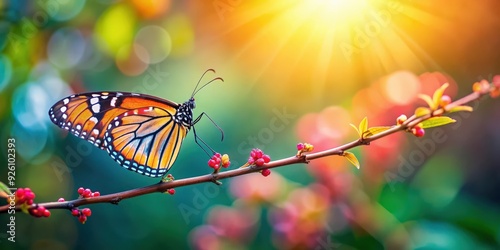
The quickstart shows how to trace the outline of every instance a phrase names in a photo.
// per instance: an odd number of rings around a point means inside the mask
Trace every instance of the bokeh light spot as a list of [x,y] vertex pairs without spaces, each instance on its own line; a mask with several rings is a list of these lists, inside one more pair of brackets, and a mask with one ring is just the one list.
[[172,47],[171,56],[181,57],[186,55],[192,52],[194,47],[194,37],[195,37],[192,24],[187,16],[179,14],[176,14],[168,19],[165,25],[166,29],[171,36],[172,41]]
[[172,44],[170,36],[166,30],[161,27],[152,25],[143,28],[138,32],[135,38],[135,43],[140,45],[146,50],[135,50],[135,46],[134,49],[136,54],[143,62],[152,64],[161,62],[168,56],[171,50]]
[[410,103],[414,101],[417,95],[420,91],[421,87],[420,81],[418,77],[412,73],[408,71],[398,71],[388,76],[385,83],[385,93],[388,99],[392,101],[394,104],[401,105],[405,105]]
[[37,3],[44,5],[44,8],[51,17],[53,19],[59,21],[65,21],[69,20],[73,18],[80,13],[85,5],[86,0],[73,0],[69,1],[38,1]]
[[332,106],[324,109],[320,114],[318,121],[318,128],[320,132],[324,135],[335,139],[339,139],[344,137],[348,133],[350,129],[349,122],[350,124],[350,116],[348,112],[344,108],[337,106]]
[[[130,46],[124,46],[118,52],[116,58],[116,64],[119,70],[126,75],[131,76],[136,76],[142,74],[147,68],[149,65],[139,58],[136,53],[133,52]],[[133,48],[134,51],[142,51],[143,57],[145,58],[149,56],[149,55],[141,45],[135,44],[134,43]]]
[[84,53],[85,48],[85,44],[84,39],[82,35],[79,30],[67,28],[63,28],[56,31],[51,37],[48,44],[47,52],[49,61],[58,67],[63,69],[68,68],[74,67],[82,58]]
[[169,0],[132,0],[131,2],[136,9],[138,11],[139,15],[145,19],[151,19],[162,16],[165,12],[166,13],[171,5],[171,1]]
[[123,46],[132,44],[134,34],[133,34],[136,21],[135,13],[129,6],[121,4],[123,5],[115,5],[104,12],[98,20],[96,26],[96,37],[99,48],[111,55],[115,55]]

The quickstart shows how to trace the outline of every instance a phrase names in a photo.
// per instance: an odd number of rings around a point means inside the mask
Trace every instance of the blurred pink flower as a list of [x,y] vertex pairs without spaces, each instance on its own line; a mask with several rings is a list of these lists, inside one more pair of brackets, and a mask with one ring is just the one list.
[[251,203],[270,202],[275,201],[280,195],[283,191],[283,189],[286,184],[285,179],[275,171],[273,173],[265,178],[259,174],[252,174],[241,176],[231,182],[230,186],[230,190],[231,194],[238,198],[239,198]]

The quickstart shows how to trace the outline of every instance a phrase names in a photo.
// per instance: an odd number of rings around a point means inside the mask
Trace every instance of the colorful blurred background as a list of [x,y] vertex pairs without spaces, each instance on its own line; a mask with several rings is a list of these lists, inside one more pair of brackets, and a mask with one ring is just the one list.
[[[252,148],[259,147],[274,160],[295,154],[297,141],[310,142],[318,151],[356,139],[356,132],[348,126],[367,116],[371,125],[392,125],[400,114],[409,114],[423,102],[416,98],[418,93],[429,93],[445,82],[451,83],[447,93],[454,99],[469,93],[473,82],[500,74],[500,19],[498,13],[500,2],[494,0],[439,2],[428,0],[303,0],[281,1],[220,0],[207,1],[131,0],[74,0],[0,1],[0,182],[7,179],[7,139],[16,139],[16,187],[29,187],[37,194],[35,202],[55,201],[62,196],[67,200],[77,198],[76,188],[83,186],[107,194],[152,184],[158,181],[120,168],[104,151],[62,131],[50,122],[47,111],[54,102],[73,93],[104,90],[146,93],[179,102],[187,100],[205,69],[213,68],[218,72],[205,78],[221,76],[225,82],[212,84],[198,93],[195,114],[207,112],[225,132],[225,140],[221,143],[219,131],[206,119],[197,124],[198,134],[214,148],[230,155],[233,168],[243,164]],[[322,158],[307,165],[294,165],[272,170],[269,177],[254,174],[223,181],[224,185],[202,184],[177,189],[175,195],[153,194],[122,201],[118,206],[105,204],[91,205],[92,215],[83,226],[67,211],[52,211],[51,217],[37,219],[25,214],[16,214],[16,243],[7,240],[7,214],[0,215],[0,249],[171,249],[494,249],[500,248],[500,102],[488,98],[473,105],[476,111],[470,114],[455,114],[456,124],[428,131],[420,140],[409,134],[396,134],[353,151],[361,161],[360,171],[340,157]],[[178,179],[210,173],[206,156],[189,134],[171,173]]]

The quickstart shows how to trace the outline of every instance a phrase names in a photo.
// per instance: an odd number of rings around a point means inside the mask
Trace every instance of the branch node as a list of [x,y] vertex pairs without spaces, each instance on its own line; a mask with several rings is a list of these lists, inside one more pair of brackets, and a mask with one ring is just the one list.
[[222,185],[222,182],[218,181],[218,175],[215,173],[212,174],[211,182],[217,185]]
[[123,199],[121,197],[118,197],[114,198],[109,202],[115,205],[119,205],[117,204]]

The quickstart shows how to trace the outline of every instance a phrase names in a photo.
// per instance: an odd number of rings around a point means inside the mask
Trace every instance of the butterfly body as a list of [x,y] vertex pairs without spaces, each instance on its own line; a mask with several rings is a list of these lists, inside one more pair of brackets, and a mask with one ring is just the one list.
[[123,167],[141,174],[152,177],[160,177],[168,171],[176,159],[183,141],[193,124],[193,110],[196,104],[193,97],[181,104],[148,95],[122,92],[93,92],[73,95],[63,99],[53,105],[49,112],[50,120],[58,126],[104,150]]

